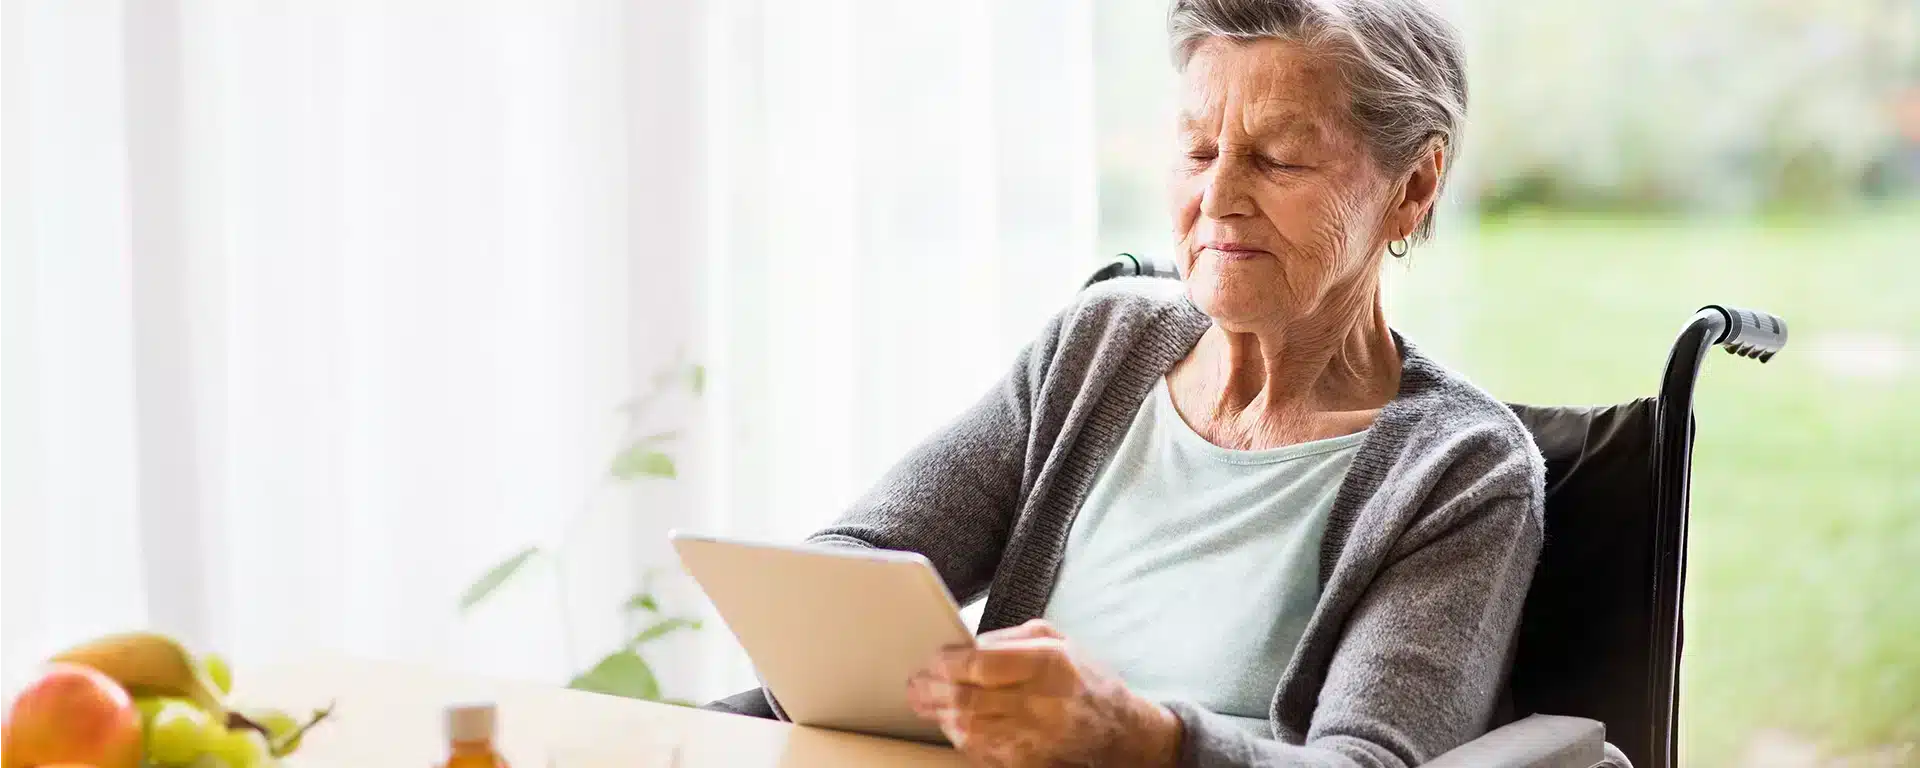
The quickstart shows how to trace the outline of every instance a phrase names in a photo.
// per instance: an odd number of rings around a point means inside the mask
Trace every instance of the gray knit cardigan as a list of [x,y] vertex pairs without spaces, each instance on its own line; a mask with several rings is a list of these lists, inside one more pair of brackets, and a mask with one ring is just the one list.
[[[1542,544],[1544,464],[1529,434],[1505,406],[1396,335],[1403,363],[1401,387],[1372,425],[1337,495],[1320,552],[1320,601],[1274,692],[1270,715],[1274,739],[1261,739],[1188,702],[1166,702],[1185,725],[1182,764],[1192,766],[1411,766],[1427,761],[1486,732],[1503,690],[1521,609]],[[1074,516],[1155,382],[1189,352],[1212,323],[1171,281],[1132,277],[1088,288],[1021,353],[1007,375],[974,406],[908,454],[844,515],[810,541],[913,551],[927,556],[962,602],[987,595],[980,631],[1012,626],[1042,615],[1054,583]]]

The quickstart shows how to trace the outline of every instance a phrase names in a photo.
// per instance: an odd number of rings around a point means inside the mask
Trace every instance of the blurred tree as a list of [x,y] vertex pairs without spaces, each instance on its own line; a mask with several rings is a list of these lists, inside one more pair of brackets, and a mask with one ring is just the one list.
[[1755,0],[1617,0],[1607,3],[1561,2],[1517,3],[1476,0],[1467,4],[1472,90],[1465,190],[1492,209],[1525,205],[1746,212],[1769,207],[1825,207],[1863,195],[1870,174],[1901,151],[1894,106],[1920,64],[1920,5],[1907,0],[1836,0],[1818,3]]

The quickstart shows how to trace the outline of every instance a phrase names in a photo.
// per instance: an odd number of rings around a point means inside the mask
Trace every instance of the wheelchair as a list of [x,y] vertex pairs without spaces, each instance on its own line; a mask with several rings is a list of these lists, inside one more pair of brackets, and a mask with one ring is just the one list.
[[[1782,319],[1764,312],[1714,305],[1700,309],[1686,322],[1672,346],[1657,395],[1597,408],[1508,404],[1531,433],[1546,461],[1546,542],[1523,610],[1513,665],[1501,708],[1513,721],[1426,764],[1446,768],[1589,768],[1603,763],[1602,743],[1610,742],[1638,768],[1672,768],[1676,763],[1678,691],[1693,432],[1692,397],[1700,367],[1713,347],[1765,363],[1785,346],[1788,331]],[[1122,253],[1091,276],[1084,286],[1123,276],[1178,278],[1171,265]]]

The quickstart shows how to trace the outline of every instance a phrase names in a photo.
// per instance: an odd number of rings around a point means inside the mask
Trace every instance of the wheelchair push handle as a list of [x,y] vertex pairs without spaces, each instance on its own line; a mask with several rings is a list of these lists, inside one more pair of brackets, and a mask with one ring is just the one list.
[[1780,317],[1763,311],[1718,305],[1710,305],[1701,309],[1701,313],[1716,312],[1724,319],[1724,327],[1719,337],[1714,343],[1724,345],[1730,353],[1766,362],[1785,347],[1788,335],[1787,325]]
[[1178,272],[1173,265],[1162,260],[1125,253],[1120,253],[1085,282],[1083,289],[1110,278],[1137,276],[1167,278],[1178,278]]

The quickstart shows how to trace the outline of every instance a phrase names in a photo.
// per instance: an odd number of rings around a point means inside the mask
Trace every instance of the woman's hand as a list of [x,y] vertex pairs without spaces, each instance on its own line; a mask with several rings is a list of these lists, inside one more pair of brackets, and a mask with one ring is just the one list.
[[1074,657],[1063,636],[1042,620],[1035,620],[1019,626],[979,635],[973,648],[950,648],[909,681],[909,701],[920,716],[939,724],[946,737],[975,764],[1006,767],[1070,765],[1174,766],[1178,761],[1181,725],[1167,708],[1134,694],[1119,679]]

